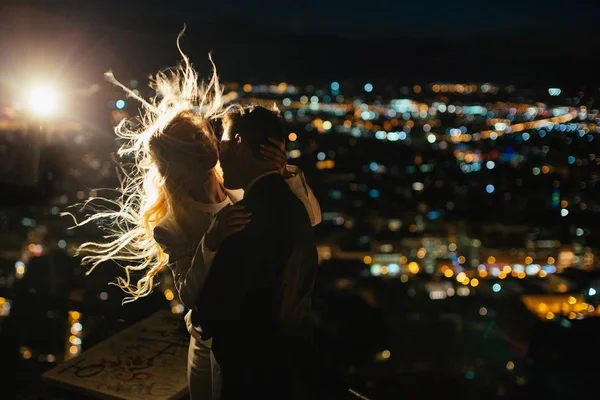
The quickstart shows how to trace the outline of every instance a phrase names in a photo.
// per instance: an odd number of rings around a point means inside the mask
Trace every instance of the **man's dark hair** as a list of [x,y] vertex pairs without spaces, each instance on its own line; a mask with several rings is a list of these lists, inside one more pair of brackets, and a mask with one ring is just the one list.
[[255,105],[256,106],[248,106],[233,110],[227,113],[224,119],[224,126],[229,126],[231,135],[239,134],[248,144],[252,150],[255,156],[260,157],[260,144],[272,144],[268,139],[271,138],[281,141],[285,140],[285,129],[281,115],[276,109],[270,110],[264,107]]

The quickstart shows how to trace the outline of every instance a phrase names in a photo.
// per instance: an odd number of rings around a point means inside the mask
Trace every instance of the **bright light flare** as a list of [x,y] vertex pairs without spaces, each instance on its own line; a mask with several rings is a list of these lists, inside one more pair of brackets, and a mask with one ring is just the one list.
[[40,116],[49,116],[57,109],[58,101],[58,97],[55,90],[48,86],[36,86],[31,89],[28,94],[28,106],[31,113]]

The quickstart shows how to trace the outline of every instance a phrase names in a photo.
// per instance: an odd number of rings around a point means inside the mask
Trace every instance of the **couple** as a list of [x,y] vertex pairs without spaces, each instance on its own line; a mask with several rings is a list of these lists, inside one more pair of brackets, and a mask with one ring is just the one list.
[[161,96],[148,101],[119,83],[108,73],[108,78],[142,103],[144,114],[136,121],[122,121],[114,131],[125,141],[118,155],[133,155],[134,169],[126,174],[119,199],[107,201],[114,206],[98,210],[78,225],[101,220],[109,243],[84,242],[79,251],[88,253],[82,260],[91,266],[89,273],[102,262],[112,260],[124,265],[125,278],[118,278],[117,284],[134,300],[152,293],[156,275],[170,267],[180,299],[189,310],[185,319],[191,336],[188,357],[188,379],[191,400],[259,398],[268,399],[314,399],[314,367],[311,316],[311,295],[318,259],[312,228],[322,220],[319,205],[298,168],[286,165],[284,128],[282,118],[277,111],[258,106],[224,105],[221,87],[213,63],[213,76],[207,84],[198,84],[198,76],[182,52],[183,62],[178,68],[157,73],[151,85]]
[[[218,399],[220,392],[223,399],[246,399],[251,392],[260,398],[287,399],[308,398],[312,349],[310,316],[311,308],[310,296],[317,264],[317,257],[311,221],[320,219],[320,211],[310,189],[304,184],[301,174],[284,179],[292,173],[285,167],[283,174],[271,160],[263,155],[272,142],[282,142],[284,133],[281,118],[276,112],[257,106],[232,109],[223,118],[223,132],[212,156],[215,163],[218,154],[224,180],[214,173],[193,189],[214,197],[212,203],[208,197],[194,205],[195,222],[199,230],[206,232],[189,252],[185,243],[181,244],[181,233],[171,225],[176,220],[167,216],[154,229],[154,237],[171,259],[170,264],[181,299],[191,310],[185,318],[191,336],[188,358],[188,377],[191,399]],[[179,129],[191,137],[197,132],[196,125],[184,123]],[[191,163],[199,161],[191,156],[188,171],[193,172]],[[178,158],[170,163],[181,163],[184,159]],[[194,197],[202,200],[202,194]]]

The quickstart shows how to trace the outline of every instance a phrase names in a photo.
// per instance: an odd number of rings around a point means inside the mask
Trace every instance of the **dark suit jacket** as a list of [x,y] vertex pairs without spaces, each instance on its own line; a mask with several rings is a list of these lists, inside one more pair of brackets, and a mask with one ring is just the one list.
[[[312,329],[310,317],[310,296],[317,268],[318,258],[311,223],[305,207],[291,191],[281,176],[276,174],[264,177],[255,183],[241,201],[252,214],[250,223],[241,232],[231,235],[221,244],[193,313],[193,322],[201,327],[204,339],[213,337],[213,352],[222,369],[224,400],[242,398],[285,399],[302,398],[292,394],[306,390],[311,373]],[[295,284],[293,288],[286,286],[290,276]],[[286,311],[282,311],[282,304],[286,304]]]

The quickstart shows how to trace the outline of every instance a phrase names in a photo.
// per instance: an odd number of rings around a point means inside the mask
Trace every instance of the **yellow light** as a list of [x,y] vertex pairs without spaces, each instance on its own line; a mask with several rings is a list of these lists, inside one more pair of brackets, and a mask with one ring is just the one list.
[[577,303],[577,301],[575,297],[571,296],[569,296],[568,301],[569,304],[573,305]]
[[514,363],[511,361],[509,361],[506,365],[507,370],[512,371],[514,368]]
[[528,256],[525,259],[525,263],[527,264],[531,264],[533,261],[532,257]]
[[288,137],[289,141],[293,142],[297,140],[297,134],[293,132],[288,135]]
[[252,85],[249,84],[245,84],[243,87],[244,92],[248,93],[252,91]]
[[386,266],[382,266],[381,269],[381,273],[382,275],[386,275],[388,272],[388,267]]
[[0,297],[0,306],[1,306],[5,303],[6,299],[2,297]]
[[72,334],[69,338],[69,342],[72,344],[74,344],[77,340],[78,339],[77,336],[73,335]]
[[554,313],[552,312],[547,312],[546,315],[546,319],[550,320],[554,318]]
[[479,284],[479,280],[477,278],[473,278],[471,281],[471,286],[473,287],[477,287]]
[[466,262],[466,258],[464,256],[460,256],[458,259],[458,260],[460,264],[464,264]]
[[543,278],[547,276],[547,272],[544,270],[540,270],[539,275],[539,277]]
[[576,313],[574,312],[570,312],[568,316],[569,319],[575,319],[576,317]]
[[69,351],[73,355],[78,353],[79,349],[75,346],[70,346]]
[[512,269],[509,265],[505,265],[503,268],[503,272],[506,274],[507,274],[511,273]]
[[547,310],[547,306],[546,304],[542,302],[543,303],[538,304],[538,310],[541,312],[546,312]]
[[77,311],[70,311],[69,313],[71,318],[74,320],[78,320],[81,316],[81,314]]
[[471,280],[467,277],[465,277],[462,282],[463,285],[468,285],[470,281]]
[[46,116],[52,113],[56,108],[58,104],[58,101],[56,93],[53,89],[45,86],[41,86],[32,89],[29,94],[28,105],[31,112],[37,115],[42,116]]
[[466,278],[466,274],[463,272],[459,272],[461,273],[457,274],[456,278],[457,282],[461,282]]
[[479,274],[481,278],[484,278],[488,276],[488,272],[486,270],[483,270],[479,271]]
[[498,278],[501,279],[505,279],[507,275],[503,270],[501,273],[500,271]]
[[173,292],[169,289],[166,289],[164,293],[166,299],[169,301],[173,300],[174,296]]
[[372,257],[371,257],[367,255],[363,258],[363,262],[366,264],[371,264],[372,262]]
[[33,252],[35,248],[35,244],[32,243],[28,245],[28,250],[31,252]]
[[555,259],[552,257],[548,257],[547,261],[549,265],[550,264],[554,264],[555,263]]
[[389,359],[391,355],[391,352],[388,350],[384,350],[381,355],[382,355],[382,358],[387,359]]
[[16,273],[19,275],[23,275],[25,272],[25,267],[23,265],[19,265],[16,269]]
[[411,273],[413,274],[417,274],[419,271],[419,266],[416,262],[412,262],[408,264],[408,268]]
[[445,277],[450,278],[452,277],[454,273],[453,270],[449,269],[447,269],[444,273]]

